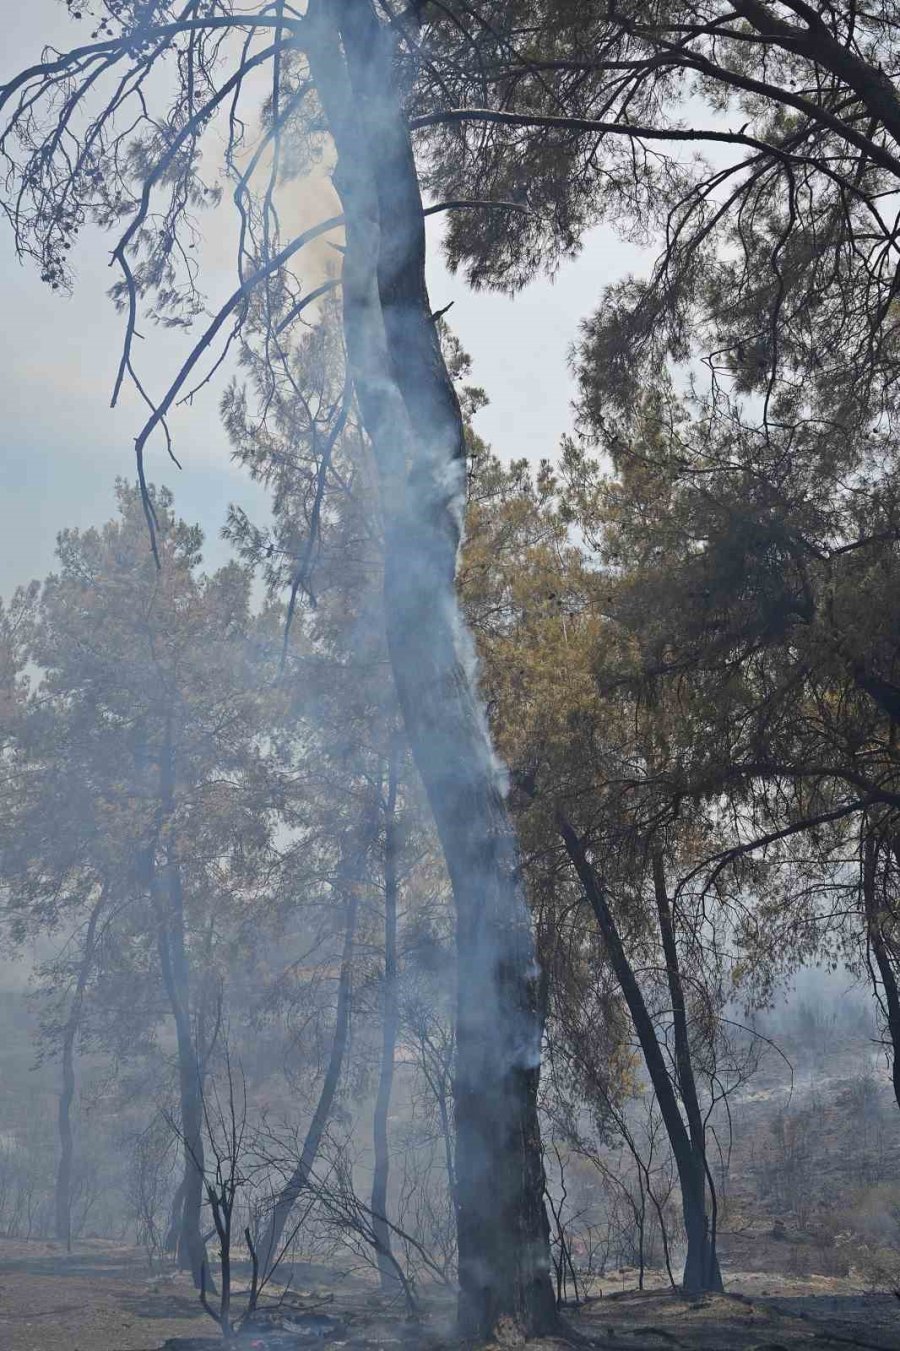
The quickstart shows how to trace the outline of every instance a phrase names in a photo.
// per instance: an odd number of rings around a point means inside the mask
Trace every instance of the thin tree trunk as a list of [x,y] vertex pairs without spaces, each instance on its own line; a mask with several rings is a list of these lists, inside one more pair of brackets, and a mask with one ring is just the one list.
[[397,940],[397,915],[399,892],[397,865],[398,838],[396,816],[399,750],[395,741],[391,748],[385,809],[384,865],[385,920],[384,939],[384,971],[382,1013],[382,1047],[380,1073],[374,1113],[373,1131],[374,1165],[371,1204],[377,1261],[382,1291],[395,1294],[399,1287],[397,1268],[391,1257],[391,1233],[387,1218],[387,1193],[390,1165],[388,1124],[393,1084],[395,1055],[399,1021]]
[[676,1163],[682,1197],[682,1208],[688,1249],[683,1276],[684,1290],[693,1293],[720,1286],[708,1284],[711,1265],[708,1259],[708,1226],[706,1218],[705,1173],[701,1160],[696,1158],[649,1012],[625,950],[602,886],[587,856],[583,843],[568,820],[560,812],[556,818],[563,841],[595,916],[611,963],[634,1025]]
[[184,940],[180,882],[177,865],[170,860],[165,868],[170,878],[170,888],[178,899],[160,927],[158,935],[158,945],[164,983],[175,1023],[178,1068],[183,1164],[180,1220],[176,1254],[180,1269],[190,1270],[196,1288],[200,1289],[202,1269],[206,1263],[206,1250],[202,1235],[201,1221],[205,1162],[203,1136],[202,1072],[192,1032],[190,1013],[190,983]]
[[863,889],[864,909],[868,942],[877,966],[884,996],[883,1002],[892,1052],[892,1079],[895,1098],[900,1108],[900,991],[890,949],[884,935],[882,907],[878,905],[877,888],[877,864],[879,841],[870,833],[865,836],[863,847]]
[[169,1218],[164,1239],[164,1252],[176,1254],[181,1227],[181,1219],[183,1207],[184,1189],[184,1179],[183,1175],[179,1182],[172,1200]]
[[652,858],[653,881],[672,1009],[676,1075],[680,1096],[686,1114],[697,1179],[691,1194],[693,1208],[699,1195],[702,1200],[702,1209],[692,1215],[690,1232],[704,1235],[702,1243],[696,1240],[692,1248],[689,1242],[687,1263],[692,1267],[684,1272],[685,1288],[721,1291],[722,1282],[715,1242],[715,1231],[706,1214],[705,1192],[708,1167],[705,1130],[694,1075],[683,984],[681,976],[672,909],[667,890],[662,851],[654,850]]
[[450,1198],[455,1198],[456,1187],[451,1107],[447,1086],[447,1075],[445,1071],[448,1065],[440,1062],[440,1049],[435,1046],[434,1053],[435,1064],[433,1068],[428,1061],[428,1046],[423,1037],[421,1066],[427,1082],[434,1096],[439,1114],[444,1155],[444,1160]]
[[[181,1269],[190,1270],[195,1287],[200,1290],[207,1258],[201,1227],[204,1182],[203,1103],[202,1070],[191,1023],[191,980],[186,944],[183,886],[173,829],[176,777],[172,714],[167,715],[160,764],[160,800],[158,829],[147,859],[149,889],[157,915],[157,940],[163,981],[175,1025],[178,1068],[181,1135],[183,1154],[182,1207],[176,1259]],[[165,861],[162,872],[166,885],[162,888],[155,856],[162,835]]]
[[65,1242],[67,1251],[71,1251],[72,1172],[74,1153],[74,1142],[71,1118],[71,1111],[76,1089],[75,1068],[75,1049],[80,1026],[85,992],[94,958],[96,931],[105,898],[104,889],[90,914],[86,931],[83,950],[68,1018],[63,1030],[62,1049],[62,1082],[58,1108],[58,1126],[60,1142],[60,1151],[55,1190],[56,1237],[61,1242]]
[[433,812],[453,890],[457,919],[456,1193],[461,1331],[483,1337],[505,1323],[536,1334],[556,1324],[537,1108],[541,1031],[533,934],[519,872],[516,843],[475,682],[471,650],[454,589],[465,485],[465,451],[461,416],[435,331],[424,279],[425,240],[422,205],[408,127],[394,86],[393,35],[377,18],[370,0],[313,0],[308,9],[310,65],[338,153],[334,180],[345,210],[347,235],[343,269],[344,321],[350,368],[365,429],[372,443],[380,481],[385,543],[385,608],[389,653],[406,731]]
[[352,969],[358,909],[358,887],[352,882],[344,882],[346,893],[344,938],[339,979],[334,1033],[329,1061],[318,1102],[306,1134],[300,1158],[276,1200],[263,1239],[259,1246],[260,1264],[263,1276],[269,1275],[280,1258],[283,1235],[292,1210],[308,1183],[332,1109],[341,1074],[349,1038],[352,998]]

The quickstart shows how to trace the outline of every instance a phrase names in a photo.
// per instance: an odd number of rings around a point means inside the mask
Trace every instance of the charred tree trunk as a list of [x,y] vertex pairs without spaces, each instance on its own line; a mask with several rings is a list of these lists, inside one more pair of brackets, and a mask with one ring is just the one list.
[[315,1163],[323,1135],[331,1115],[348,1043],[351,1018],[352,990],[352,969],[358,908],[358,890],[352,882],[345,882],[346,893],[344,938],[339,979],[334,1033],[329,1061],[316,1108],[306,1134],[300,1158],[277,1198],[259,1249],[261,1271],[264,1276],[269,1274],[280,1258],[283,1235],[292,1210],[306,1186]]
[[863,896],[867,941],[876,964],[883,991],[883,1007],[891,1043],[892,1079],[895,1098],[900,1108],[900,991],[890,945],[884,932],[885,908],[879,902],[877,891],[877,872],[879,841],[872,833],[866,835],[863,844]]
[[387,1193],[390,1164],[388,1125],[394,1074],[394,1066],[399,1019],[397,941],[397,915],[399,892],[397,865],[398,844],[396,816],[399,754],[396,744],[391,749],[385,810],[384,854],[384,882],[385,910],[381,1064],[374,1114],[373,1131],[374,1165],[371,1203],[378,1269],[382,1290],[389,1294],[398,1291],[397,1269],[391,1257],[391,1233],[387,1218]]
[[69,1015],[63,1030],[62,1047],[62,1081],[58,1109],[58,1123],[60,1151],[55,1190],[55,1226],[57,1239],[66,1244],[67,1251],[71,1251],[72,1174],[74,1154],[74,1142],[71,1118],[71,1111],[76,1089],[75,1070],[75,1049],[81,1021],[85,992],[93,963],[97,927],[106,896],[103,892],[90,914]]
[[683,1276],[683,1288],[690,1293],[721,1289],[721,1278],[717,1261],[711,1259],[709,1226],[706,1213],[706,1177],[704,1155],[698,1157],[684,1123],[678,1101],[644,997],[627,956],[603,889],[579,836],[566,818],[558,814],[558,826],[567,851],[593,911],[611,963],[630,1014],[657,1100],[675,1160],[682,1197],[682,1208],[688,1249]]
[[527,1332],[545,1331],[555,1323],[537,1107],[541,1033],[534,940],[519,871],[515,839],[473,674],[471,649],[454,590],[465,485],[465,448],[460,410],[440,349],[424,279],[425,244],[423,210],[408,126],[395,85],[392,33],[377,17],[370,0],[313,0],[308,10],[310,64],[338,155],[334,179],[345,213],[347,235],[343,269],[344,322],[350,369],[365,428],[373,447],[380,483],[384,530],[386,623],[390,658],[406,731],[433,812],[453,889],[457,919],[456,1191],[461,1329],[467,1336],[485,1336],[506,1322]]

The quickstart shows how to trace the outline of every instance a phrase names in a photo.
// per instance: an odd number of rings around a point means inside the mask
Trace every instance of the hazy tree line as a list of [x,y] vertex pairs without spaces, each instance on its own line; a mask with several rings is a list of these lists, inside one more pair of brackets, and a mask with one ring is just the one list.
[[[50,931],[61,955],[47,970],[47,1031],[60,1059],[57,1233],[68,1236],[78,1047],[94,1045],[129,1073],[146,1061],[164,1086],[159,1135],[181,1154],[166,1236],[209,1295],[208,1232],[227,1256],[238,1204],[263,1279],[284,1245],[342,1240],[370,1254],[387,1289],[458,1275],[462,1328],[483,1335],[509,1319],[533,1332],[553,1324],[556,1295],[578,1274],[563,1217],[566,1160],[589,1160],[670,1263],[675,1199],[687,1289],[716,1289],[721,1105],[752,1070],[755,1052],[733,1024],[803,961],[844,962],[872,981],[900,1106],[898,947],[896,291],[900,109],[895,82],[900,9],[800,3],[379,5],[360,0],[238,7],[198,1],[84,6],[91,40],[41,61],[0,90],[9,223],[51,287],[67,287],[70,243],[90,223],[112,230],[125,338],[116,392],[129,380],[148,402],[135,487],[122,484],[117,521],[60,537],[58,571],[3,609],[3,880],[10,942]],[[576,249],[599,220],[661,251],[649,275],[606,288],[578,341],[579,428],[551,464],[502,463],[476,438],[465,358],[433,311],[424,283],[424,212],[446,210],[448,259],[476,284],[514,289]],[[167,439],[166,414],[237,352],[241,362],[222,404],[233,451],[272,495],[268,524],[231,512],[235,563],[204,574],[198,536],[144,477],[145,444]],[[199,289],[199,212],[217,229],[229,193],[238,231],[236,291],[210,311]],[[189,355],[157,401],[143,386],[136,342],[147,318],[191,329]],[[285,200],[331,177],[335,213],[305,231],[285,232]],[[304,246],[336,232],[340,269],[303,273]],[[610,1177],[610,1139],[630,1157],[627,1179]]]

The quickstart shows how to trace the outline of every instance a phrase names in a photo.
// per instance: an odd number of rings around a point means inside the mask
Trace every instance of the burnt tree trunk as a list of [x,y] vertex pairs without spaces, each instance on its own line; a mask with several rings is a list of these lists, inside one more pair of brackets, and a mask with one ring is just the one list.
[[344,325],[350,369],[363,422],[373,448],[380,483],[385,549],[384,593],[389,654],[407,735],[434,815],[454,894],[457,922],[456,1194],[461,1331],[481,1337],[505,1324],[539,1333],[555,1323],[537,1107],[541,1033],[534,940],[519,871],[516,843],[474,678],[471,645],[456,602],[455,577],[465,490],[465,446],[459,406],[440,349],[424,279],[425,243],[423,210],[408,126],[395,85],[393,36],[366,0],[313,0],[308,9],[310,66],[338,153],[334,179],[346,216],[346,241],[343,268]]
[[397,865],[398,838],[396,818],[399,752],[395,742],[391,749],[386,800],[384,806],[384,888],[385,906],[381,1065],[373,1121],[374,1164],[371,1203],[373,1230],[376,1241],[376,1257],[382,1291],[394,1294],[398,1288],[397,1269],[391,1258],[391,1233],[387,1218],[387,1194],[390,1166],[388,1125],[393,1083],[399,1020],[397,938],[397,916],[399,892]]
[[316,1107],[305,1137],[299,1160],[277,1198],[259,1248],[261,1270],[264,1276],[269,1274],[280,1259],[283,1236],[292,1210],[308,1183],[326,1127],[330,1118],[341,1075],[349,1038],[352,998],[352,970],[358,909],[358,889],[353,883],[344,881],[345,915],[344,936],[336,1006],[335,1025],[329,1061]]
[[566,817],[558,813],[558,827],[568,853],[593,911],[612,966],[630,1014],[659,1106],[678,1172],[687,1245],[687,1254],[683,1275],[683,1288],[690,1293],[721,1289],[721,1277],[714,1253],[710,1253],[710,1230],[706,1210],[706,1172],[703,1152],[698,1156],[684,1123],[676,1094],[655,1029],[638,982],[626,953],[602,885],[588,857],[583,842]]
[[62,1081],[58,1107],[58,1124],[60,1151],[55,1190],[55,1228],[57,1240],[66,1244],[67,1251],[71,1251],[72,1197],[72,1175],[74,1155],[74,1141],[71,1118],[71,1112],[76,1090],[75,1067],[75,1049],[81,1022],[85,992],[93,963],[97,927],[105,899],[104,892],[91,911],[85,935],[84,945],[68,1017],[63,1030],[61,1054]]

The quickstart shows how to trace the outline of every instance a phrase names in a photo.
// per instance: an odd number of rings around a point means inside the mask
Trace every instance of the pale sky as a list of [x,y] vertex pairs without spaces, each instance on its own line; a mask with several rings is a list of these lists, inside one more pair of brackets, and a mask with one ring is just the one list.
[[[3,435],[0,469],[3,550],[0,554],[0,594],[50,569],[58,530],[100,523],[111,513],[113,479],[133,473],[133,439],[144,419],[134,397],[113,412],[108,405],[120,346],[121,322],[105,293],[113,277],[106,266],[112,242],[93,230],[77,249],[78,279],[74,295],[64,299],[41,283],[32,264],[17,262],[8,226],[1,222],[0,233],[0,401]],[[437,248],[432,251],[428,280],[435,309],[455,301],[449,320],[473,360],[473,380],[485,387],[492,404],[480,415],[479,430],[503,456],[554,457],[561,435],[571,427],[573,387],[566,359],[581,320],[593,310],[604,285],[645,260],[605,227],[590,234],[579,259],[563,266],[554,282],[541,278],[514,299],[471,291],[444,268]],[[218,535],[230,500],[261,514],[263,495],[230,460],[228,441],[218,421],[219,381],[174,418],[175,449],[184,468],[178,472],[159,444],[148,449],[148,476],[173,488],[179,513],[205,527],[210,562],[225,557]],[[86,26],[67,20],[61,0],[29,0],[28,4],[5,7],[0,82],[37,59],[44,41],[63,47],[88,41]],[[151,388],[161,391],[178,365],[183,344],[163,330],[147,328],[140,355]],[[224,251],[213,246],[213,264],[205,287],[211,305],[231,292],[234,282]]]

